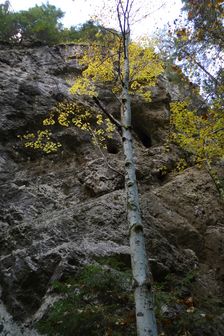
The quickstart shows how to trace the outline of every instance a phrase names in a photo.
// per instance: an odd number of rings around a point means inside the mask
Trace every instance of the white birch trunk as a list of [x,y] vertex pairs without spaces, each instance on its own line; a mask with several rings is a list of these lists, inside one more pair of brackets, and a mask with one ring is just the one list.
[[121,101],[122,133],[123,148],[125,160],[125,184],[127,196],[127,212],[129,227],[131,260],[134,285],[134,292],[136,308],[137,336],[157,336],[157,330],[153,306],[153,296],[151,290],[151,283],[147,257],[146,253],[140,209],[138,191],[136,179],[135,165],[133,157],[133,149],[131,129],[131,104],[129,92],[129,61],[128,50],[130,34],[125,32],[124,37],[124,53],[125,57],[123,73],[124,77]]

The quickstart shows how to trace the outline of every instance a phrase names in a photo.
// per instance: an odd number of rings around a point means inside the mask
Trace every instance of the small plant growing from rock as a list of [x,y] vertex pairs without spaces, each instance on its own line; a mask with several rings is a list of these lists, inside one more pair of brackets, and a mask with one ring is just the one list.
[[54,290],[64,297],[55,303],[47,314],[37,325],[38,330],[43,333],[50,336],[56,335],[67,336],[81,336],[86,335],[90,336],[107,335],[115,336],[130,335],[136,335],[135,330],[134,304],[131,292],[131,275],[130,271],[119,271],[105,265],[93,264],[84,267],[76,277],[67,279],[62,282],[57,281],[53,285]]

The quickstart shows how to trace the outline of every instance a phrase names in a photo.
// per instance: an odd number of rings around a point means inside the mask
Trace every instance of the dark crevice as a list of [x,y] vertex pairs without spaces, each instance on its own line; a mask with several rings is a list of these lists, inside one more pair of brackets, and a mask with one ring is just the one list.
[[120,145],[119,142],[113,139],[107,139],[106,143],[107,151],[108,153],[113,154],[118,154],[120,149]]
[[139,129],[135,129],[135,133],[136,133],[139,139],[143,145],[144,147],[149,148],[152,146],[152,140],[150,135],[145,132],[144,131],[144,130]]

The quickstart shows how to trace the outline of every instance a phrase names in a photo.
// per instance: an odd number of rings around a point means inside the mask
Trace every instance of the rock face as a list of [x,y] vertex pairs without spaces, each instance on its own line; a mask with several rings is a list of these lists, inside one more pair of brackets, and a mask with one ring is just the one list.
[[[1,301],[16,321],[24,322],[40,319],[50,298],[52,282],[61,279],[69,274],[75,274],[80,267],[92,261],[98,256],[118,255],[125,260],[129,260],[128,235],[125,206],[125,199],[121,145],[118,138],[115,150],[104,151],[104,155],[91,143],[88,135],[78,130],[65,129],[57,130],[64,148],[56,154],[47,155],[28,153],[22,148],[16,135],[39,128],[41,120],[56,103],[70,98],[68,79],[81,72],[77,60],[82,50],[80,46],[62,46],[55,47],[13,48],[3,45],[0,54],[0,83],[1,87],[0,106],[1,111],[0,124],[0,181],[1,185],[0,204],[0,271]],[[141,105],[136,101],[133,105],[137,174],[146,239],[154,279],[160,282],[170,273],[182,276],[195,269],[200,273],[195,284],[195,295],[199,298],[208,295],[224,299],[224,219],[223,208],[217,191],[210,177],[205,171],[192,167],[181,173],[174,173],[175,164],[182,154],[173,146],[168,153],[163,143],[169,119],[168,103],[172,92],[167,92],[165,79],[161,79],[153,92],[153,102],[148,105]],[[3,318],[0,328],[0,335],[35,335],[35,331],[19,329],[11,324],[11,331]],[[105,95],[105,103],[110,110],[116,112],[117,106]],[[195,335],[221,335],[220,330],[215,334],[213,330],[210,334],[204,333]]]

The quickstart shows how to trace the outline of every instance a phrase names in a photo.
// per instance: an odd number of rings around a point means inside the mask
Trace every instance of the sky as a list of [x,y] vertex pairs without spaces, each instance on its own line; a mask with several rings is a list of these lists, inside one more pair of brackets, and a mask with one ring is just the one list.
[[[151,13],[147,18],[139,20],[140,21],[133,26],[134,35],[138,36],[143,35],[151,35],[157,28],[161,29],[168,22],[172,23],[177,18],[180,13],[181,4],[181,0],[145,0],[141,3],[145,4],[141,8],[142,14],[141,18],[146,14]],[[67,27],[85,22],[93,16],[99,14],[100,10],[103,6],[102,4],[105,3],[109,6],[114,1],[110,0],[49,0],[49,3],[61,9],[65,14],[62,23]],[[11,6],[14,11],[24,10],[37,5],[48,2],[44,0],[10,0]],[[101,16],[105,16],[106,21],[108,17],[108,14],[102,13]],[[139,4],[142,0],[137,0],[135,4]],[[1,4],[5,0],[0,0]]]

